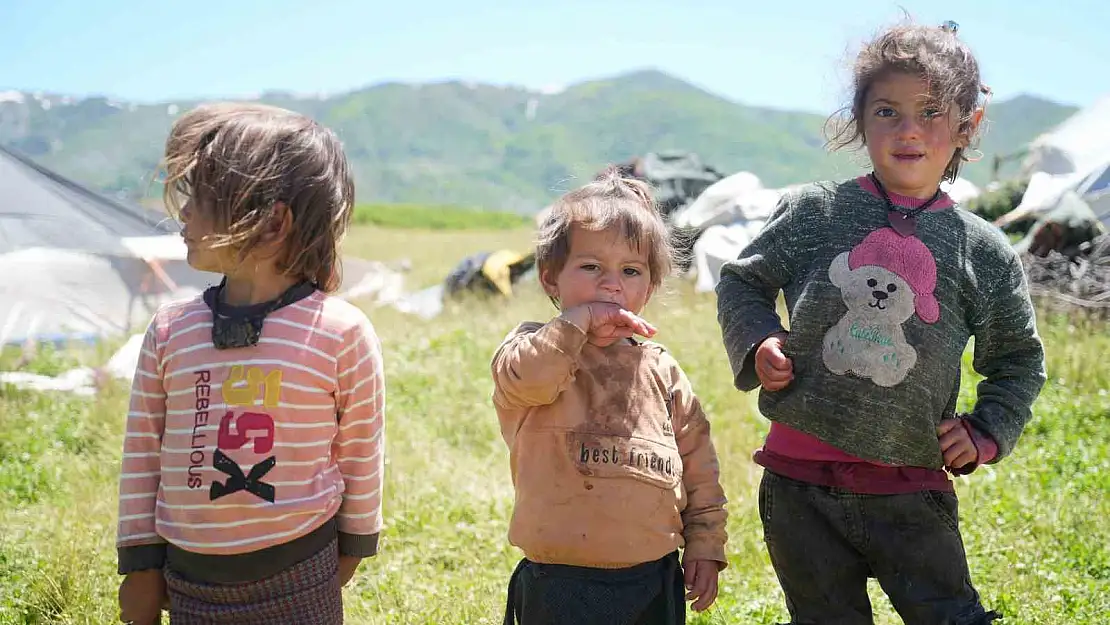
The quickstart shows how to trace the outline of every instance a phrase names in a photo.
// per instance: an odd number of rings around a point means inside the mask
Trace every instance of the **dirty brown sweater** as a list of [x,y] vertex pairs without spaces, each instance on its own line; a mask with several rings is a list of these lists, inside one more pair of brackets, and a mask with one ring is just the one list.
[[977,401],[968,418],[975,428],[993,437],[999,449],[993,463],[1009,455],[1031,416],[1031,407],[1045,380],[1044,354],[1021,262],[1003,234],[979,217],[953,206],[919,214],[915,235],[902,237],[889,226],[887,204],[865,188],[866,178],[839,183],[813,183],[787,193],[761,233],[748,245],[737,260],[724,264],[717,289],[719,320],[738,389],[750,391],[759,385],[753,365],[754,349],[768,336],[784,328],[774,305],[780,290],[785,296],[791,329],[783,351],[793,362],[795,379],[782,391],[760,390],[759,408],[766,417],[812,435],[856,457],[885,463],[940,469],[944,464],[935,428],[941,419],[953,417],[960,388],[961,358],[970,338],[974,337],[973,368],[985,378],[977,386]]
[[710,425],[687,378],[673,357],[659,344],[623,342],[602,349],[588,343],[585,332],[559,316],[547,324],[525,322],[508,335],[495,354],[491,367],[495,385],[493,399],[510,457],[516,499],[508,539],[534,562],[602,568],[622,568],[655,560],[683,546],[686,559],[714,560],[725,568],[725,496],[719,482],[719,465],[710,437]]

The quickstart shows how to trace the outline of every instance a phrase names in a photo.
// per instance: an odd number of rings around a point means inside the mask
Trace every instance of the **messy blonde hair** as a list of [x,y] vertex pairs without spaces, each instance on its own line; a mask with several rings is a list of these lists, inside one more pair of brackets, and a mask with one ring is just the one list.
[[234,249],[241,261],[258,245],[269,224],[278,216],[276,206],[283,203],[289,211],[293,226],[277,259],[277,269],[285,274],[310,281],[327,293],[339,288],[339,246],[349,226],[354,198],[354,184],[342,146],[335,134],[307,117],[284,109],[257,104],[219,103],[197,106],[176,121],[166,142],[164,165],[166,177],[163,195],[168,211],[179,219],[183,202],[190,201],[192,209],[211,217],[215,224],[214,246]]
[[[970,146],[976,140],[980,127],[974,125],[973,120],[977,110],[985,104],[991,90],[981,82],[978,62],[967,44],[957,36],[955,28],[904,24],[890,28],[862,47],[856,58],[853,69],[852,102],[827,119],[828,146],[835,150],[847,147],[857,142],[867,143],[863,128],[863,112],[872,85],[893,73],[905,73],[921,77],[929,86],[930,96],[938,106],[953,108],[958,117],[958,133],[967,137]],[[944,179],[952,183],[958,176],[962,163],[970,160],[964,148],[956,149],[944,172]]]
[[614,230],[636,250],[647,249],[650,280],[653,287],[658,287],[672,270],[674,253],[667,227],[652,198],[651,188],[642,181],[623,177],[617,167],[609,167],[593,181],[560,197],[552,206],[539,228],[535,253],[537,269],[541,272],[559,273],[563,268],[570,253],[570,238],[573,228],[577,227],[592,231]]

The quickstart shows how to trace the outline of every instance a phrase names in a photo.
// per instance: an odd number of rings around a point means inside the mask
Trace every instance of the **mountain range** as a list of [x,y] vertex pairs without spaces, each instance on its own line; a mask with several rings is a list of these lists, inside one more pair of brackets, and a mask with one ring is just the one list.
[[[864,155],[850,152],[829,154],[824,148],[824,115],[746,105],[718,96],[667,73],[647,70],[578,83],[556,92],[453,81],[422,84],[386,83],[324,98],[275,92],[261,94],[257,100],[308,114],[339,133],[353,167],[359,201],[460,205],[527,212],[535,210],[608,164],[652,151],[677,150],[698,152],[704,162],[725,173],[749,170],[770,187],[821,178],[849,176],[863,170]],[[90,187],[134,199],[159,193],[151,181],[173,118],[199,102],[129,103],[102,97],[73,98],[66,95],[0,91],[0,142]],[[985,158],[966,167],[964,176],[980,186],[991,180],[991,156],[1011,153],[1075,112],[1075,107],[1025,95],[989,105],[987,116],[992,122],[980,145]]]

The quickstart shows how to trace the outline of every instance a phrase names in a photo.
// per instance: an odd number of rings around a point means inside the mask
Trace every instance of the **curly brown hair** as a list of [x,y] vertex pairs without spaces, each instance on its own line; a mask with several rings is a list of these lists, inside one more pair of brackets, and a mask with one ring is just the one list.
[[354,184],[342,145],[334,133],[308,117],[284,109],[259,104],[215,103],[202,105],[187,112],[174,123],[165,145],[163,195],[168,212],[178,219],[185,201],[212,218],[215,225],[214,247],[230,247],[242,260],[254,249],[283,204],[291,214],[292,226],[276,264],[281,273],[314,282],[320,289],[330,293],[339,287],[339,246],[349,226],[354,200]]
[[[981,82],[978,63],[969,47],[956,34],[954,29],[910,24],[891,27],[861,48],[853,65],[852,102],[830,116],[826,123],[827,145],[835,150],[866,142],[862,120],[863,110],[872,84],[892,73],[906,73],[921,77],[929,86],[931,98],[942,107],[954,106],[959,115],[958,133],[966,136],[969,146],[977,137],[980,126],[974,122],[976,112],[986,105],[980,96],[989,97],[990,89]],[[969,161],[965,149],[958,148],[944,171],[944,179],[951,182],[957,178],[963,162]]]

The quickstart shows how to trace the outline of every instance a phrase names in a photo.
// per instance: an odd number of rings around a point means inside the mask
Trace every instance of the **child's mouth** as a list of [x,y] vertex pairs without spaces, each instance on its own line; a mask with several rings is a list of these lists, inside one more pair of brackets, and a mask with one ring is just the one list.
[[901,162],[915,162],[919,160],[924,158],[924,154],[920,153],[896,153],[892,156],[897,160]]

